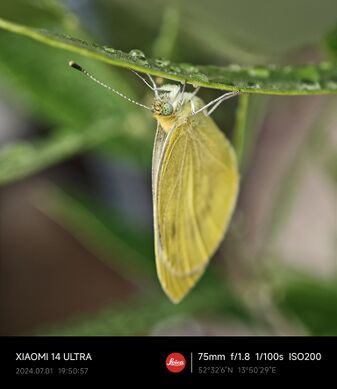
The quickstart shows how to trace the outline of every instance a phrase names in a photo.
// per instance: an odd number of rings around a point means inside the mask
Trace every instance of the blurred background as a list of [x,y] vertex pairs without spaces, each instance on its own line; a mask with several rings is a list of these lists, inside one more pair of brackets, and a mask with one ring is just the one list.
[[[157,281],[154,262],[150,173],[152,145],[156,124],[149,113],[110,93],[69,68],[68,60],[76,60],[99,78],[128,96],[144,103],[151,101],[151,95],[145,85],[129,72],[0,30],[0,161],[6,159],[8,170],[19,160],[34,167],[35,173],[0,187],[0,330],[2,335],[42,334],[65,335],[337,335],[337,96],[251,96],[248,112],[240,197],[230,230],[202,279],[182,303],[174,305],[167,300]],[[333,0],[285,0],[281,2],[238,0],[182,1],[145,0],[1,0],[0,16],[14,22],[45,29],[126,51],[138,48],[148,56],[196,64],[297,64],[336,60],[326,43],[328,36],[336,49],[337,42],[331,34],[337,27],[337,2]],[[231,140],[237,102],[232,98],[213,113],[216,121]],[[218,96],[220,91],[203,89],[199,94],[206,101]],[[75,155],[67,150],[75,145],[79,152]],[[42,153],[37,163],[35,149]]]

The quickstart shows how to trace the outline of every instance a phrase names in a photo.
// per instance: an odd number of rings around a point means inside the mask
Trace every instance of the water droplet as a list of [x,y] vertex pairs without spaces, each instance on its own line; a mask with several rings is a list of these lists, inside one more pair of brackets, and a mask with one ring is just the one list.
[[141,50],[137,49],[132,49],[129,53],[129,55],[133,58],[131,59],[138,60],[146,60],[146,56],[145,55]]
[[170,68],[170,70],[174,72],[175,73],[181,73],[181,71],[180,67],[175,65],[171,65]]
[[205,74],[201,73],[196,73],[198,74],[193,74],[193,79],[194,77],[197,81],[204,82],[208,82],[209,80],[207,76]]
[[189,73],[197,73],[198,71],[197,67],[194,66],[189,64],[184,63],[180,65],[180,67],[184,72]]
[[157,58],[159,59],[155,59],[155,64],[159,67],[166,67],[170,65],[170,61],[162,58]]
[[107,46],[103,46],[104,51],[108,52],[113,54],[116,53],[116,50]]
[[248,69],[248,74],[253,77],[264,78],[265,78],[269,77],[270,73],[270,72],[268,69],[264,68],[253,67]]

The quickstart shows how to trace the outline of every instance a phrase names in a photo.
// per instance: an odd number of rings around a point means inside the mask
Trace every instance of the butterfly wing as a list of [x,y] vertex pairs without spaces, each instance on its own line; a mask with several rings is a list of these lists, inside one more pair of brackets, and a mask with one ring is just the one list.
[[170,299],[175,302],[179,302],[182,297],[186,294],[188,290],[192,288],[202,274],[203,270],[191,275],[182,275],[178,277],[173,273],[167,263],[167,256],[162,246],[160,235],[158,213],[158,182],[163,162],[164,153],[167,147],[168,140],[174,130],[173,128],[168,135],[163,129],[158,122],[153,151],[152,166],[152,186],[153,200],[154,228],[155,250],[156,265],[158,277],[163,289]]
[[201,113],[182,125],[172,129],[166,134],[158,124],[153,157],[153,195],[156,263],[158,275],[163,289],[172,301],[179,302],[195,284],[203,273],[210,258],[218,246],[228,226],[237,198],[239,180],[235,155],[230,144],[211,118]]

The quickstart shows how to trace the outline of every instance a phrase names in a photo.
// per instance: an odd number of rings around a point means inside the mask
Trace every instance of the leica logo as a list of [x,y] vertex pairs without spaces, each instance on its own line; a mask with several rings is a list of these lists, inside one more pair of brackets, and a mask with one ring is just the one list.
[[166,359],[166,366],[169,371],[173,373],[177,373],[180,372],[184,369],[186,365],[186,361],[183,355],[179,353],[171,353]]
[[180,366],[184,365],[184,361],[180,360],[177,360],[173,358],[171,358],[167,364],[167,366]]

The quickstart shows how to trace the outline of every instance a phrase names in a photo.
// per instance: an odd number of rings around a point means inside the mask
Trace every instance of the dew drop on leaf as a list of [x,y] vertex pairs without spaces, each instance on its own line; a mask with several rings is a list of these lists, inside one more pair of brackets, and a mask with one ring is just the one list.
[[194,66],[189,64],[182,63],[180,66],[181,70],[185,71],[187,73],[197,73],[198,71],[197,67]]
[[167,67],[170,63],[170,61],[165,59],[159,58],[157,59],[155,59],[155,64],[159,67]]
[[112,53],[116,53],[116,50],[107,46],[103,46],[104,51],[114,54]]
[[201,73],[196,73],[198,74],[193,74],[193,79],[194,77],[197,81],[202,82],[208,82],[209,80],[209,79],[205,74]]
[[141,50],[137,49],[132,49],[129,53],[129,55],[133,58],[131,59],[138,60],[146,60],[146,56],[145,55]]
[[177,74],[177,73],[181,73],[181,71],[180,67],[175,65],[171,65],[170,68],[171,71]]

